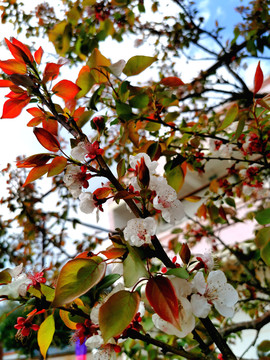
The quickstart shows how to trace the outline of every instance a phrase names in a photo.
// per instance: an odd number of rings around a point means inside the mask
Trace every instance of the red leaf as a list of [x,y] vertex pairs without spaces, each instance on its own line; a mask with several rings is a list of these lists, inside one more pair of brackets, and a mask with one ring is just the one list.
[[36,154],[28,157],[24,159],[20,160],[16,163],[16,166],[19,168],[28,168],[32,167],[41,166],[47,163],[53,155],[48,154],[44,153],[40,153],[42,154]]
[[34,133],[36,137],[40,143],[43,147],[50,151],[56,152],[60,149],[60,145],[57,139],[50,133],[46,130],[41,128],[34,128]]
[[103,188],[99,188],[95,190],[93,194],[99,199],[103,199],[107,197],[111,192],[111,188],[109,187],[101,187]]
[[49,119],[43,118],[42,123],[42,127],[53,135],[56,136],[58,136],[58,123],[57,121],[53,119]]
[[158,276],[149,279],[146,286],[146,296],[150,304],[158,315],[164,320],[170,323],[177,328],[180,329],[179,319],[179,315],[178,300],[173,286],[169,279],[162,276]]
[[182,86],[180,85],[185,85],[183,81],[180,78],[176,77],[165,77],[167,78],[163,78],[160,83],[166,86],[175,87]]
[[52,89],[53,92],[58,96],[64,99],[64,101],[67,101],[73,99],[81,89],[80,88],[79,86],[68,80],[62,80],[56,84]]
[[40,166],[34,167],[29,173],[23,186],[24,187],[28,184],[43,176],[48,170],[48,165],[42,165]]
[[0,67],[5,73],[9,75],[14,74],[25,74],[27,70],[25,63],[16,60],[10,59],[11,60],[0,61]]
[[44,51],[43,51],[42,47],[38,47],[40,48],[34,53],[34,57],[37,64],[40,64],[41,63],[41,59],[43,55]]
[[15,85],[9,80],[0,80],[0,87],[9,87]]
[[31,53],[27,46],[23,44],[14,38],[12,38],[12,43],[7,39],[5,37],[5,41],[10,51],[16,60],[18,60],[24,63],[28,61],[33,62],[33,58]]
[[127,249],[125,248],[120,248],[110,247],[103,251],[100,252],[109,259],[113,259],[118,258],[124,255],[127,251]]
[[260,66],[260,61],[259,61],[257,66],[254,78],[254,89],[253,91],[255,95],[260,89],[263,83],[263,79],[264,79],[263,73]]
[[43,73],[43,82],[45,83],[50,80],[56,79],[58,77],[60,70],[60,66],[61,68],[62,64],[48,63],[47,63]]
[[21,100],[19,99],[12,100],[14,99],[7,100],[4,104],[3,109],[3,113],[1,118],[14,118],[18,116],[21,112],[24,107],[30,102],[30,98],[29,98]]
[[27,109],[27,113],[28,111],[32,116],[37,117],[43,117],[45,116],[44,112],[40,109],[36,107],[31,108]]

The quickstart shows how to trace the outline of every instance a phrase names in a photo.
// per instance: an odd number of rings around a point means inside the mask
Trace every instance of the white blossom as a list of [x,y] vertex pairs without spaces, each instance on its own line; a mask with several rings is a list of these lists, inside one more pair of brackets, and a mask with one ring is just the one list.
[[64,182],[69,190],[73,197],[74,198],[78,198],[81,193],[82,188],[82,184],[80,180],[79,175],[81,172],[80,167],[73,165],[68,165],[64,176]]
[[144,244],[150,244],[151,242],[151,236],[155,235],[157,226],[155,221],[152,217],[148,217],[144,219],[142,219],[138,218],[129,220],[125,229],[124,230],[124,234],[125,240],[129,242],[132,246],[136,246],[138,247],[143,245]]
[[80,202],[79,206],[81,211],[84,213],[88,214],[92,213],[95,209],[96,208],[95,203],[93,198],[93,194],[89,192],[82,192],[79,196]]
[[71,157],[81,162],[84,162],[85,160],[85,155],[86,155],[88,151],[87,150],[87,143],[83,142],[80,142],[78,145],[71,150]]
[[180,330],[175,327],[170,323],[160,318],[157,314],[153,314],[152,318],[153,324],[154,322],[155,327],[168,334],[177,336],[179,338],[183,338],[186,336],[194,329],[195,325],[195,320],[194,316],[192,312],[192,308],[190,303],[187,299],[183,297],[178,297],[179,303],[179,313],[181,330]]
[[7,296],[7,297],[12,299],[16,299],[21,296],[25,296],[27,291],[27,287],[32,284],[32,280],[28,278],[26,274],[25,273],[21,273],[22,269],[22,264],[12,269],[7,269],[8,273],[9,272],[13,279],[11,283],[4,285],[1,286],[0,291],[0,296]]
[[204,268],[208,271],[212,271],[214,267],[214,262],[212,254],[209,252],[210,253],[198,254],[196,255],[196,259],[200,261],[204,264]]
[[238,294],[232,285],[228,284],[225,274],[220,270],[215,271],[211,271],[208,276],[206,283],[202,272],[198,272],[195,276],[193,280],[193,284],[194,288],[197,293],[191,296],[191,303],[194,315],[198,317],[205,318],[209,313],[211,308],[211,304],[214,304],[215,307],[220,314],[226,317],[232,317],[234,313],[234,306],[238,299]]
[[172,276],[170,276],[168,277],[171,282],[172,283],[175,290],[176,295],[178,299],[189,296],[192,292],[192,287],[191,283],[184,279],[178,277]]

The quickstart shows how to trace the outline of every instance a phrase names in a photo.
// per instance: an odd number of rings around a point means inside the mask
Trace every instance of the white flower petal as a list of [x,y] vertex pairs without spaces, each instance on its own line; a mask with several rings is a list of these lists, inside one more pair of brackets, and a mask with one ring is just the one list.
[[94,335],[92,336],[85,341],[85,344],[88,348],[93,349],[97,349],[102,345],[103,345],[104,342],[102,337],[100,336],[102,335]]
[[202,295],[204,295],[206,291],[207,285],[206,283],[202,272],[198,272],[194,277],[193,282],[192,280],[192,284],[194,287],[196,292],[197,292]]
[[151,236],[155,235],[157,226],[155,221],[153,218],[149,217],[148,218],[142,219],[133,219],[129,220],[125,229],[124,230],[124,234],[125,240],[129,242],[132,246],[136,246],[138,247],[143,245],[144,244],[150,244],[151,242]]
[[172,276],[169,276],[169,279],[173,285],[174,288],[178,299],[181,297],[186,297],[191,294],[192,290],[192,286],[187,280]]
[[227,282],[227,280],[225,275],[221,270],[217,270],[215,271],[211,271],[208,276],[207,281],[209,289],[210,288],[222,288]]
[[205,297],[198,294],[193,294],[191,297],[191,302],[193,314],[198,317],[202,318],[206,318],[208,315],[211,309],[211,305],[208,303],[206,298]]
[[89,192],[84,192],[79,195],[80,203],[80,210],[85,213],[88,214],[93,212],[95,208],[96,208],[95,203],[93,199],[93,194]]

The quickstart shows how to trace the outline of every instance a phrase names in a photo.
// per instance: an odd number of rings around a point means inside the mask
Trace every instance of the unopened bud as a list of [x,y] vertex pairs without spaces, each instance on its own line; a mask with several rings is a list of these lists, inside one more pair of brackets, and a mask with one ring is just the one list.
[[189,248],[187,244],[185,243],[183,243],[180,251],[180,257],[184,264],[188,264],[191,256],[191,253]]
[[146,187],[146,189],[149,185],[150,179],[150,175],[148,167],[146,166],[144,158],[142,157],[140,162],[138,165],[138,179],[140,184],[142,184],[142,187]]
[[97,116],[92,119],[92,127],[100,133],[105,129],[105,120],[103,116]]

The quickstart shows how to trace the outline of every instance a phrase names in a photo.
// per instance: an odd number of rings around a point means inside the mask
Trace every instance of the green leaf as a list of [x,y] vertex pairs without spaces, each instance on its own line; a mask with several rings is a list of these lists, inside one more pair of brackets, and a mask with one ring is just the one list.
[[233,104],[226,114],[225,118],[220,126],[217,130],[219,131],[223,130],[228,127],[228,126],[232,124],[232,123],[236,118],[238,114],[238,106],[237,104]]
[[96,111],[99,110],[96,107],[97,102],[98,103],[102,93],[104,89],[104,85],[101,85],[93,94],[90,100],[89,104],[89,108]]
[[145,70],[148,67],[154,62],[157,60],[156,57],[140,56],[135,56],[131,58],[130,58],[127,63],[123,70],[123,73],[128,76],[133,76],[138,74]]
[[256,221],[260,224],[263,225],[265,225],[270,224],[270,208],[268,208],[257,212],[255,216]]
[[149,97],[145,94],[138,94],[130,99],[129,102],[130,106],[134,108],[138,108],[140,109],[144,108],[148,105],[149,101]]
[[46,357],[47,351],[52,341],[55,330],[55,323],[53,315],[49,315],[42,323],[38,331],[37,338],[40,351],[44,359],[46,359]]
[[180,165],[173,167],[174,168],[166,172],[166,177],[169,185],[178,193],[183,185],[184,183],[184,173],[181,167],[181,165]]
[[100,281],[104,277],[106,268],[106,264],[103,262],[98,263],[98,262],[91,259],[77,258],[67,262],[61,270],[58,279],[56,286],[55,293],[55,297],[52,303],[52,307],[58,307],[66,304],[71,302],[88,291]]
[[89,121],[94,112],[91,110],[87,110],[89,111],[84,111],[84,112],[79,118],[76,122],[77,126],[81,128]]
[[233,141],[238,140],[238,139],[242,133],[245,125],[245,119],[243,118],[241,118],[238,123],[236,131],[233,138]]
[[225,202],[230,206],[236,208],[235,200],[233,198],[229,197],[225,199]]
[[148,278],[149,276],[148,272],[146,271],[145,266],[139,255],[136,250],[127,244],[128,249],[129,253],[126,259],[123,261],[124,283],[126,287],[130,287],[134,286],[139,279],[143,277],[144,277]]
[[256,235],[255,242],[256,246],[259,248],[261,248],[266,245],[269,240],[270,242],[270,227],[266,227],[261,229],[260,229]]
[[270,351],[270,342],[269,340],[265,340],[261,342],[257,347],[258,350],[265,353],[269,351]]
[[52,302],[54,299],[55,293],[55,289],[50,287],[46,285],[41,283],[40,286],[41,293],[44,295],[47,301]]
[[102,279],[102,280],[97,286],[97,290],[100,291],[104,289],[106,289],[110,287],[110,286],[114,284],[114,282],[118,280],[121,276],[122,275],[116,274],[110,274],[106,276]]
[[132,321],[138,310],[140,299],[138,292],[131,292],[122,290],[109,297],[109,299],[100,307],[99,314],[99,324],[102,336],[105,344],[107,343],[110,338],[115,337],[121,334],[130,323]]
[[166,273],[166,275],[173,275],[180,278],[187,279],[189,278],[189,273],[183,268],[172,268],[174,269],[169,269]]
[[117,165],[117,169],[118,179],[120,179],[125,175],[126,169],[125,162],[124,158],[122,158]]
[[261,257],[266,264],[266,265],[270,266],[270,239],[267,244],[262,248],[261,249],[260,253]]
[[0,284],[6,284],[11,282],[12,281],[12,277],[9,272],[10,271],[4,270],[3,269],[0,273]]
[[116,101],[116,109],[117,115],[121,118],[125,119],[129,119],[132,113],[132,108],[127,104],[123,103],[119,101]]

